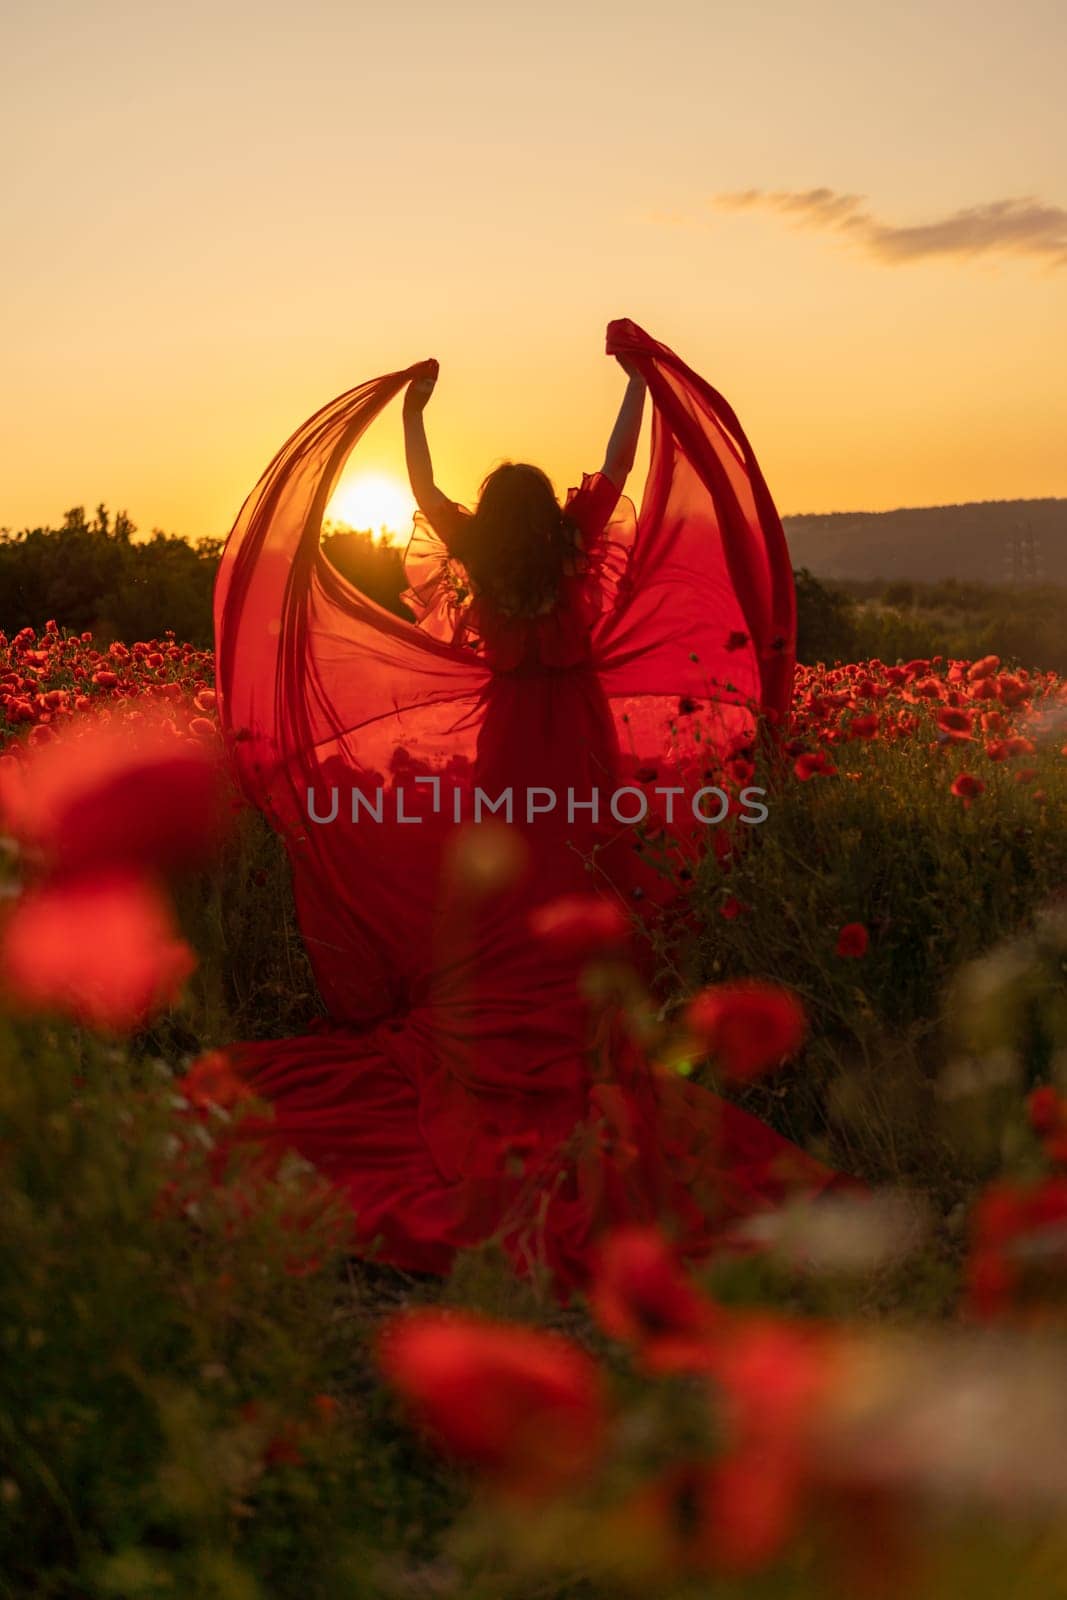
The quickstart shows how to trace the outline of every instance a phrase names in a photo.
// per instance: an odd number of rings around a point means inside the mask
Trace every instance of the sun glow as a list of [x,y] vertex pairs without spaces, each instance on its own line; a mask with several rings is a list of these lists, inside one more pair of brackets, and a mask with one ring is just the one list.
[[370,532],[376,543],[396,544],[407,540],[415,507],[410,492],[396,479],[380,473],[362,473],[346,481],[341,479],[326,508],[324,522],[338,528]]

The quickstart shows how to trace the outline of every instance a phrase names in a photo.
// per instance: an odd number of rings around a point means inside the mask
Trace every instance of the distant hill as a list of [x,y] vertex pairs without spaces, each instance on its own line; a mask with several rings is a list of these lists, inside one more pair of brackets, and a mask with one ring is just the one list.
[[988,583],[1042,582],[1067,585],[1067,498],[978,502],[940,507],[906,508],[887,512],[790,515],[783,519],[794,567],[807,567],[817,578],[860,580],[878,578],[935,582],[950,578]]

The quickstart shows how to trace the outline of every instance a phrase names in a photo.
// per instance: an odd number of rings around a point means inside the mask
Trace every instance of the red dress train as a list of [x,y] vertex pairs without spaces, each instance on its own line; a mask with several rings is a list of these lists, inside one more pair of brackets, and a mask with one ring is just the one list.
[[658,1218],[693,1256],[705,1252],[739,1215],[780,1201],[792,1186],[821,1189],[833,1176],[762,1123],[682,1079],[653,1070],[616,1010],[585,997],[581,958],[532,934],[531,911],[566,894],[611,894],[629,908],[654,888],[632,825],[612,815],[611,799],[627,787],[626,816],[656,787],[684,781],[752,733],[756,710],[782,721],[789,711],[795,630],[792,575],[781,525],[748,442],[727,403],[665,347],[625,320],[608,326],[608,353],[627,353],[646,377],[653,409],[652,457],[640,513],[597,473],[567,498],[584,550],[550,614],[508,620],[470,592],[447,547],[461,508],[448,507],[434,530],[420,516],[406,560],[414,625],[383,610],[337,574],[319,549],[322,514],[340,470],[369,423],[423,366],[364,383],[315,414],[283,447],[242,509],[225,549],[215,594],[221,720],[241,787],[286,841],[301,929],[331,1020],[306,1037],[233,1046],[234,1062],[274,1114],[248,1131],[295,1146],[350,1195],[362,1249],[406,1269],[446,1271],[456,1249],[497,1235],[519,1265],[544,1261],[564,1286],[581,1282],[595,1236],[614,1221]]

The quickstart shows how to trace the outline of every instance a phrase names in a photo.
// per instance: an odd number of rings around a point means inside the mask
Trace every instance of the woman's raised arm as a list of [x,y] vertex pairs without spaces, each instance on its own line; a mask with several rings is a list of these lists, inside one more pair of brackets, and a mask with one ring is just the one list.
[[412,491],[419,508],[430,517],[449,498],[435,485],[431,459],[423,421],[423,411],[436,385],[436,372],[433,374],[413,379],[408,386],[403,404],[406,463]]
[[646,387],[645,379],[626,357],[618,356],[617,360],[628,375],[629,381],[607,449],[602,472],[617,489],[621,490],[634,463],[643,415]]

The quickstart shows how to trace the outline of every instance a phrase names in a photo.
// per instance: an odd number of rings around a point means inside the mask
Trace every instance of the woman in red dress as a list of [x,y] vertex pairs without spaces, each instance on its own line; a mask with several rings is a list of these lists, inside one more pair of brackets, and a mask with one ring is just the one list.
[[[291,861],[298,918],[331,1021],[304,1038],[234,1046],[234,1063],[274,1113],[246,1130],[297,1147],[351,1197],[361,1249],[401,1268],[446,1271],[456,1249],[498,1236],[520,1267],[545,1262],[563,1287],[581,1282],[598,1233],[620,1220],[659,1220],[692,1256],[708,1251],[738,1216],[832,1181],[830,1173],[741,1110],[650,1064],[618,1007],[589,999],[582,980],[588,954],[573,939],[538,936],[538,911],[575,896],[609,898],[631,911],[650,887],[631,820],[649,802],[707,837],[689,806],[677,722],[700,715],[702,761],[754,736],[756,715],[781,722],[788,712],[795,634],[791,569],[780,523],[749,445],[728,404],[670,351],[628,322],[612,323],[607,340],[630,380],[603,466],[560,504],[538,469],[509,463],[490,474],[470,515],[435,486],[421,416],[438,374],[430,361],[360,386],[317,413],[282,449],[241,511],[224,553],[215,596],[221,722],[243,790],[281,832]],[[369,422],[402,388],[409,473],[420,511],[406,561],[415,625],[379,608],[332,569],[320,550],[321,516],[339,472]],[[633,460],[647,390],[653,406],[651,465],[639,515],[620,494]]]

